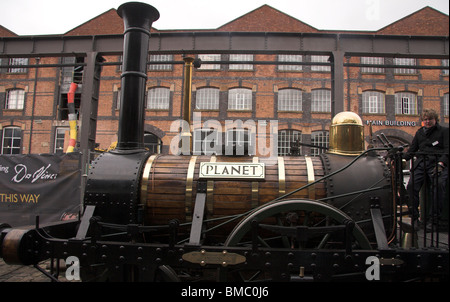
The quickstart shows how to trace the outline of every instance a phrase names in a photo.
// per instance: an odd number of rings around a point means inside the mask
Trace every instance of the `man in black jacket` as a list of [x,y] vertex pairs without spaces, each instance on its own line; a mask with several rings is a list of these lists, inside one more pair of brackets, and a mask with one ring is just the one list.
[[434,217],[439,217],[443,208],[448,172],[448,152],[449,154],[448,143],[449,129],[438,124],[439,118],[438,114],[433,109],[425,109],[422,114],[423,126],[416,133],[408,150],[404,155],[404,159],[409,160],[414,157],[413,166],[411,170],[410,180],[407,186],[407,190],[410,197],[410,204],[414,222],[418,219],[419,192],[426,179],[430,188],[435,188],[431,195],[434,197],[433,210]]

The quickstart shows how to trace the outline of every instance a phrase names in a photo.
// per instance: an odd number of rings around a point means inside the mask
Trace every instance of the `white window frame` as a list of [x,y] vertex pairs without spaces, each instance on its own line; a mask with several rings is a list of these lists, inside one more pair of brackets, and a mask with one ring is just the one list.
[[[302,135],[301,131],[291,129],[288,129],[284,130],[279,130],[278,133],[278,156],[289,155],[290,156],[292,143],[296,141],[298,138],[299,142],[302,142]],[[300,146],[299,151],[300,156],[302,153],[302,147]]]
[[[22,131],[20,127],[13,126],[9,126],[4,128],[3,127],[2,136],[1,154],[21,154],[22,135]],[[8,132],[8,130],[12,130],[12,136],[6,136],[6,132]],[[10,139],[10,143],[5,142]],[[10,150],[7,152],[6,148]],[[7,144],[9,146],[4,146]]]
[[[311,62],[326,63],[328,63],[329,57],[330,56],[324,55],[311,55]],[[312,71],[319,72],[331,72],[331,66],[316,65],[312,65],[311,68]]]
[[5,105],[5,109],[17,110],[21,110],[24,109],[25,95],[25,90],[23,89],[10,89],[8,90],[7,91],[7,95]]
[[[227,129],[225,133],[225,141],[224,145],[227,146],[232,146],[234,142],[235,144],[237,153],[238,152],[242,151],[242,149],[244,149],[246,144],[247,144],[249,155],[254,153],[253,152],[253,146],[252,142],[256,143],[255,142],[252,138],[251,131],[252,130],[247,128],[243,127],[245,128],[235,128]],[[227,149],[224,150],[226,156]]]
[[376,67],[376,65],[383,65],[384,63],[384,57],[361,57],[360,60],[361,60],[361,64],[370,64],[375,66],[373,67],[361,67],[361,72],[364,73],[377,73],[377,74],[381,73],[385,73],[385,69],[380,67]]
[[[9,65],[28,65],[28,58],[10,58],[9,61]],[[7,72],[10,73],[25,73],[27,72],[27,68],[25,67],[10,67]]]
[[[218,153],[218,148],[222,148],[221,143],[221,138],[218,136],[222,134],[217,129],[211,128],[201,128],[194,130],[193,141],[193,153],[200,155],[212,155]],[[213,146],[210,145],[213,144]]]
[[202,110],[219,110],[219,101],[220,91],[218,88],[210,87],[203,87],[205,88],[200,88],[196,90],[196,98],[195,109]]
[[[446,66],[448,68],[449,66],[449,59],[442,59],[441,61],[441,65],[444,66]],[[442,74],[448,76],[449,74],[449,69],[443,69],[442,70]]]
[[[394,58],[394,65],[417,66],[416,65],[416,59],[414,58]],[[394,70],[394,74],[400,75],[403,74],[417,74],[417,69],[409,68],[395,68]]]
[[282,89],[278,91],[278,111],[293,111],[297,112],[302,111],[302,91],[299,89]]
[[401,115],[416,115],[418,114],[417,103],[417,95],[413,93],[407,92],[400,92],[395,94],[395,113]]
[[[303,56],[301,55],[290,55],[280,54],[282,55],[278,55],[278,61],[281,62],[303,62]],[[284,65],[278,65],[278,70],[281,71],[290,71],[297,72],[302,71],[302,65],[286,65],[282,64]]]
[[[322,147],[327,148],[329,147],[329,132],[324,130],[325,131],[313,131],[311,134],[311,144],[313,145]],[[321,154],[322,153],[326,152],[327,149],[312,147],[311,148],[311,155],[313,156],[317,156]]]
[[[251,63],[254,59],[253,56],[254,58],[253,54],[230,54],[230,56],[229,60],[232,61],[251,61]],[[253,70],[253,64],[230,64],[229,66],[229,70],[234,70],[249,71]]]
[[57,127],[55,130],[54,150],[54,153],[64,153],[65,134],[71,130],[67,127]]
[[[153,62],[173,61],[173,55],[169,54],[159,54],[155,55],[150,55],[148,61]],[[172,71],[172,64],[153,64],[148,65],[148,70],[153,71]]]
[[377,91],[364,91],[362,95],[362,101],[363,113],[376,114],[384,114],[385,112],[385,98],[384,93]]
[[331,112],[331,90],[327,89],[315,89],[311,91],[311,98],[312,106],[311,111],[314,112]]
[[220,70],[221,66],[220,64],[208,64],[205,62],[212,61],[220,61],[221,59],[221,55],[219,54],[202,54],[198,55],[198,57],[201,61],[202,62],[200,68],[199,66],[198,70]]
[[170,89],[165,87],[155,87],[148,89],[147,101],[147,105],[146,108],[150,110],[169,110],[170,102]]
[[443,110],[444,116],[449,116],[449,93],[445,93],[443,99]]
[[228,90],[228,110],[241,110],[243,111],[248,110],[252,110],[252,90],[247,88],[233,88]]

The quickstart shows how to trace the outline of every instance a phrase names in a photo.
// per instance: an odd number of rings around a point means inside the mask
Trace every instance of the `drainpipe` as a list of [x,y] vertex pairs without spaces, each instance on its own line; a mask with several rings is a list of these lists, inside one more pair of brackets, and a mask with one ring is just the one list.
[[[36,93],[38,78],[38,68],[36,67],[35,70],[35,75],[33,93],[32,111],[31,118],[30,132],[29,139],[29,149],[28,153],[31,154],[32,146],[32,135],[33,131],[35,106],[36,98]],[[38,65],[39,65],[40,58],[38,57],[35,58],[36,62],[36,66]]]

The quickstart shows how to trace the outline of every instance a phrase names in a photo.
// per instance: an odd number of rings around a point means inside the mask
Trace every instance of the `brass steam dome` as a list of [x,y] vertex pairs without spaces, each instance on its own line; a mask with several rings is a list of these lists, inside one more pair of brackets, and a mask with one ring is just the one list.
[[365,149],[363,124],[361,118],[356,113],[350,112],[340,112],[333,118],[330,129],[329,142],[329,153],[345,155],[360,155]]

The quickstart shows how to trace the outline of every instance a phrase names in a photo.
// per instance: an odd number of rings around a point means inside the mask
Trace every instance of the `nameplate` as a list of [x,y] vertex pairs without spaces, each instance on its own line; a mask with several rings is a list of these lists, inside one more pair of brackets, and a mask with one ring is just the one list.
[[265,179],[265,163],[225,163],[202,162],[200,165],[199,178],[218,179],[254,179],[258,180]]

